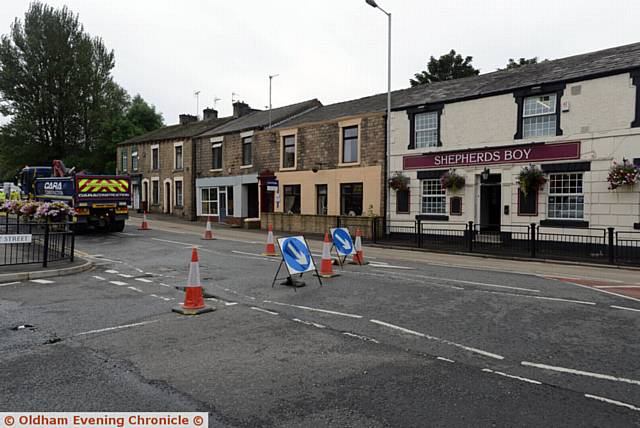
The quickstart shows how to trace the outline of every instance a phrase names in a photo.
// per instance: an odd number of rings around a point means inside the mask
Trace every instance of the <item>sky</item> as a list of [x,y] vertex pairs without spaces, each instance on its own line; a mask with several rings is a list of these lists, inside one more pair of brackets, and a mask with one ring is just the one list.
[[[176,123],[180,113],[195,114],[198,108],[194,91],[199,91],[199,110],[215,105],[221,116],[232,114],[232,98],[242,100],[254,108],[264,109],[269,103],[269,75],[279,74],[273,80],[272,103],[275,107],[315,98],[326,104],[387,92],[387,18],[382,12],[367,5],[364,0],[180,0],[46,0],[48,4],[57,7],[65,5],[78,14],[87,32],[102,38],[106,46],[115,52],[116,63],[113,73],[115,80],[132,95],[139,94],[161,112],[167,125]],[[465,56],[473,56],[473,65],[484,73],[503,67],[509,58],[532,57],[554,59],[640,41],[637,29],[640,6],[639,0],[618,0],[606,2],[591,0],[453,0],[441,1],[411,0],[378,0],[379,6],[392,13],[392,89],[408,88],[410,77],[424,69],[431,54],[437,57],[453,49]],[[6,34],[15,17],[22,18],[29,4],[29,0],[0,0],[0,34]]]

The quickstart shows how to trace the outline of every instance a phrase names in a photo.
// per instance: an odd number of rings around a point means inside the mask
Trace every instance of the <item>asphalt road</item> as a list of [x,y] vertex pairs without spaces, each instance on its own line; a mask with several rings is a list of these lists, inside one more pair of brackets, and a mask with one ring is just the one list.
[[[402,257],[395,251],[376,251],[368,266],[345,266],[338,277],[324,280],[322,288],[311,274],[303,276],[308,286],[296,290],[271,283],[280,259],[261,256],[263,235],[226,233],[225,239],[203,241],[196,235],[176,226],[173,231],[159,230],[141,232],[129,227],[123,234],[78,236],[76,247],[96,261],[95,270],[42,283],[0,284],[0,409],[10,411],[45,410],[104,411],[108,410],[209,411],[211,426],[633,426],[640,425],[640,301],[604,293],[588,288],[536,276],[481,269],[456,268]],[[175,287],[186,285],[192,245],[198,246],[203,287],[215,312],[195,317],[186,317],[170,312],[184,297]]]

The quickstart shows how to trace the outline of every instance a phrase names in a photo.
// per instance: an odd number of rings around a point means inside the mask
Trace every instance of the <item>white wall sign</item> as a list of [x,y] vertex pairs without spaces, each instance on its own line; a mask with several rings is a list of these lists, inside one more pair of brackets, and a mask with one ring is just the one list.
[[10,235],[0,235],[0,244],[27,244],[32,242],[32,234],[12,234]]

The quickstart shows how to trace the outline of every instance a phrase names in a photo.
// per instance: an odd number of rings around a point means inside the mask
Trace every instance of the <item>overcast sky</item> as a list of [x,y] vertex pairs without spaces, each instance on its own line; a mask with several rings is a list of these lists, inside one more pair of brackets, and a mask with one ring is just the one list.
[[[327,104],[386,91],[386,56],[387,22],[383,13],[368,6],[364,0],[180,0],[48,0],[52,6],[68,5],[79,17],[88,33],[102,37],[107,47],[115,51],[116,65],[113,73],[117,82],[133,95],[139,93],[162,113],[167,124],[175,123],[179,113],[196,113],[195,91],[200,90],[200,108],[213,105],[214,97],[221,98],[216,107],[222,115],[230,114],[232,91],[256,109],[268,106],[268,74],[280,74],[273,81],[273,107],[313,98]],[[591,0],[509,0],[475,1],[379,0],[379,5],[393,14],[392,43],[392,88],[397,89],[409,86],[409,78],[424,68],[430,55],[439,56],[453,48],[461,54],[473,56],[473,65],[484,73],[503,66],[510,57],[557,58],[640,41],[637,29],[640,7],[639,0],[611,0],[607,2]],[[28,0],[0,0],[0,32],[6,34],[14,18],[23,16],[29,4]]]

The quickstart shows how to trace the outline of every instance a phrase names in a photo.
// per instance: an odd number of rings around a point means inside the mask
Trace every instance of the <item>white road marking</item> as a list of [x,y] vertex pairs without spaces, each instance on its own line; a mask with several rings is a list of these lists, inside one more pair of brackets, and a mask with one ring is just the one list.
[[589,394],[585,394],[585,397],[616,405],[619,406],[628,408],[632,410],[639,411],[640,411],[640,408],[633,405],[615,400],[610,399],[603,397]]
[[634,285],[624,285],[622,286],[594,286],[595,288],[602,289],[616,289],[635,288],[640,288],[640,286]]
[[131,286],[127,287],[127,288],[140,293],[143,293],[143,291],[135,287]]
[[142,234],[133,233],[123,232],[118,232],[122,235],[131,236],[142,236]]
[[92,277],[98,280],[104,281],[105,279],[106,278],[99,276],[95,275]]
[[323,329],[327,327],[324,325],[308,321],[297,319],[299,318],[293,318],[292,321],[301,323],[307,325],[314,326],[314,327]]
[[187,243],[176,241],[168,240],[157,238],[150,238],[150,239],[162,242],[171,243],[181,245],[188,247],[192,247],[199,248],[202,246],[198,245],[189,243]]
[[638,385],[640,385],[640,381],[631,379],[604,374],[590,372],[568,368],[524,361],[522,361],[520,365],[565,373],[578,375],[591,377],[601,379],[620,382]]
[[356,334],[349,332],[342,332],[342,334],[347,336],[356,338],[362,340],[378,344],[381,343],[377,340],[376,339],[361,335]]
[[154,294],[149,295],[151,296],[159,299],[161,299],[165,301],[169,301],[172,299],[165,297]]
[[128,274],[124,274],[121,273],[117,275],[124,278],[133,278],[133,276]]
[[590,302],[575,300],[559,298],[543,296],[539,296],[519,294],[513,293],[494,291],[482,290],[473,290],[477,292],[482,292],[492,294],[497,294],[528,298],[530,298],[542,300],[555,301],[569,303],[581,304],[586,305],[596,305],[596,302]]
[[152,283],[152,281],[148,279],[144,278],[135,278],[136,281],[138,281],[146,283]]
[[483,372],[493,373],[502,376],[534,384],[541,385],[542,383],[536,380],[531,379],[518,376],[512,375],[502,372],[496,371],[486,368],[482,369]]
[[415,268],[402,266],[392,265],[385,263],[375,262],[371,262],[370,261],[369,266],[377,268],[401,269],[406,270],[415,270]]
[[114,274],[118,274],[118,271],[110,269],[111,270],[105,270],[105,273]]
[[115,285],[122,286],[127,285],[127,283],[126,282],[118,281],[108,281],[111,283]]
[[0,287],[11,285],[18,284],[21,282],[17,281],[16,282],[12,282],[0,284]]
[[448,340],[425,334],[419,332],[395,325],[381,321],[373,319],[369,320],[373,323],[397,330],[420,337],[435,341],[466,350],[473,353],[500,360],[504,360],[504,357],[500,355],[475,348],[456,343]]
[[161,286],[164,286],[170,288],[173,286],[164,283],[160,283]]
[[626,307],[611,305],[610,307],[612,308],[631,311],[637,312],[640,312],[640,309],[638,309]]
[[569,281],[564,281],[558,278],[550,277],[543,276],[543,278],[550,280],[555,280],[562,283],[574,285],[579,287],[594,291],[596,291],[610,295],[630,300],[637,302],[640,302],[640,299],[635,298],[628,296],[597,288]]
[[277,312],[271,311],[264,309],[256,307],[251,307],[251,309],[257,311],[267,313],[273,315],[279,315],[279,313]]
[[450,282],[473,285],[477,285],[495,288],[500,288],[516,290],[534,292],[540,292],[540,290],[520,287],[516,287],[496,284],[472,281],[438,277],[423,275],[405,275],[410,277]]
[[236,302],[224,302],[225,306],[233,306],[239,304]]
[[263,256],[262,254],[258,254],[232,250],[231,252],[238,255],[243,256],[246,258],[258,260],[272,261],[279,262],[280,260],[281,259],[270,256]]
[[33,279],[35,280],[30,280],[30,282],[42,284],[49,284],[54,283],[54,281],[43,279]]
[[79,336],[98,333],[128,328],[145,325],[157,322],[160,320],[153,320],[151,321],[147,321],[136,323],[123,325],[119,326],[111,327],[95,330],[88,331],[76,334],[75,336]]
[[141,273],[145,272],[142,270],[143,269],[135,268],[135,270]]
[[436,359],[447,362],[452,363],[456,362],[455,361],[450,359],[438,356],[437,358],[436,356]]
[[264,300],[263,303],[269,303],[277,305],[293,307],[306,310],[324,313],[335,315],[343,316],[351,318],[361,319],[363,316],[353,314],[345,313],[334,311],[309,307],[305,306],[301,306],[289,304],[266,300]]

